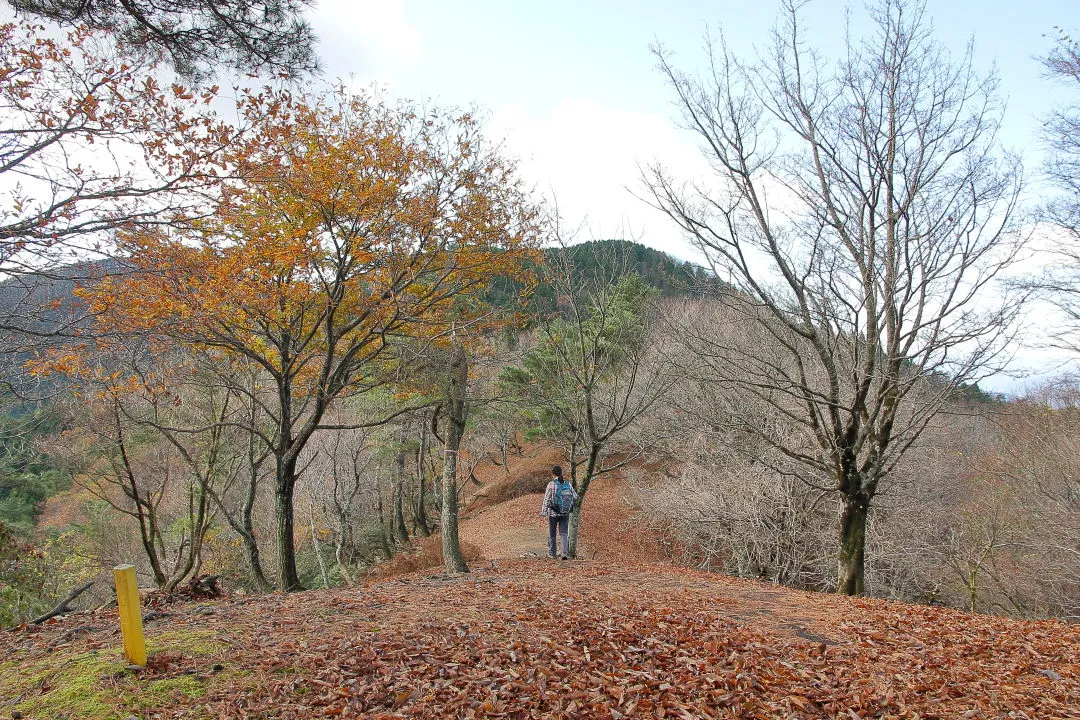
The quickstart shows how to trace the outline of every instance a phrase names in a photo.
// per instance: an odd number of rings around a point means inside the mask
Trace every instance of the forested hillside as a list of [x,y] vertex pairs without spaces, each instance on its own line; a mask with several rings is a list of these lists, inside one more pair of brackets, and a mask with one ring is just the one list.
[[[306,2],[95,3],[11,2],[20,18],[0,26],[0,503],[0,709],[16,718],[213,717],[1070,717],[1080,705],[1074,623],[1080,616],[1080,380],[1065,373],[1010,397],[985,393],[979,384],[1006,371],[1023,342],[1074,354],[1080,346],[1077,181],[1078,104],[1045,119],[1049,177],[1064,194],[1036,207],[1019,159],[1001,140],[1006,107],[995,74],[940,40],[921,0],[883,0],[870,6],[844,48],[821,48],[805,28],[814,3],[784,2],[769,42],[752,58],[718,37],[697,71],[659,44],[653,58],[696,159],[673,150],[635,161],[632,193],[663,225],[648,242],[688,242],[700,266],[621,238],[568,242],[558,204],[534,191],[533,164],[485,126],[483,113],[308,76],[316,66]],[[128,667],[117,650],[115,566],[130,566],[141,589],[152,654]],[[1042,62],[1053,77],[1080,79],[1080,47],[1065,33]],[[272,73],[224,90],[209,80],[224,68]],[[1032,256],[1047,261],[1046,275],[1028,273]]]
[[[835,206],[853,225],[767,212],[762,193],[745,184],[735,205],[679,195],[680,185],[659,165],[645,173],[654,202],[710,262],[708,270],[625,240],[561,243],[557,225],[473,116],[331,88],[242,93],[237,124],[212,113],[213,90],[165,95],[97,57],[88,35],[67,48],[45,45],[34,71],[52,83],[79,73],[99,78],[108,100],[134,98],[110,116],[91,113],[78,139],[57,122],[56,147],[133,124],[144,134],[121,135],[157,174],[139,187],[126,175],[97,178],[115,207],[77,192],[81,168],[70,164],[64,212],[23,203],[25,240],[8,255],[0,311],[8,397],[1,499],[4,624],[30,620],[93,579],[80,604],[109,598],[108,567],[134,563],[144,585],[169,593],[202,575],[217,575],[225,588],[258,592],[354,585],[435,535],[445,572],[465,572],[471,559],[456,530],[485,462],[510,474],[528,442],[544,443],[579,494],[568,524],[573,556],[594,483],[625,471],[641,525],[663,536],[669,556],[688,565],[810,590],[874,595],[1025,617],[1075,617],[1079,574],[1074,473],[1045,471],[1071,467],[1077,395],[1068,381],[1006,403],[979,392],[978,379],[994,371],[1021,314],[1011,295],[979,295],[1014,256],[1008,212],[991,224],[988,209],[1008,194],[1014,175],[977,178],[988,196],[963,206],[953,152],[904,147],[910,162],[923,162],[949,204],[930,203],[939,226],[967,216],[969,247],[947,246],[951,233],[923,230],[922,209],[889,216],[888,238],[907,232],[903,243],[869,243],[860,255],[850,237],[887,232]],[[833,169],[786,166],[774,170],[793,187],[823,174],[848,182],[865,174],[862,156],[835,155]],[[742,177],[736,159],[751,150],[723,134],[703,138],[725,183]],[[661,66],[688,103],[705,89],[672,66]],[[978,123],[955,130],[962,147],[977,147]],[[60,161],[27,146],[36,168]],[[748,118],[715,116],[705,133]],[[15,53],[23,40],[11,27],[4,42]],[[541,490],[541,474],[514,492]],[[848,187],[847,198],[873,197]]]
[[[535,315],[546,316],[557,309],[557,281],[551,276],[556,273],[569,274],[575,282],[588,286],[603,285],[625,274],[635,274],[649,285],[657,289],[662,297],[681,297],[700,296],[723,286],[701,266],[687,261],[679,261],[664,253],[639,243],[622,240],[596,240],[565,246],[544,248],[540,267],[548,268],[547,273],[542,272],[535,287],[528,289],[521,282],[508,278],[497,279],[488,292],[488,301],[495,306],[519,308]],[[521,293],[527,290],[527,298],[523,301]]]
[[[548,311],[507,301],[501,307],[532,319],[479,336],[467,388],[470,407],[457,472],[462,513],[471,514],[472,493],[516,468],[526,441],[549,446],[551,464],[564,464],[583,496],[580,513],[589,517],[589,485],[613,472],[628,473],[641,532],[660,533],[668,556],[683,563],[800,588],[828,590],[835,584],[834,499],[808,483],[769,467],[767,451],[747,428],[792,428],[767,405],[747,405],[735,416],[730,408],[749,399],[711,364],[716,341],[763,342],[725,316],[738,294],[699,282],[702,271],[632,243],[597,243],[546,250],[535,262],[537,294]],[[94,356],[101,367],[49,375],[49,399],[11,411],[0,506],[8,529],[8,623],[46,611],[72,588],[119,563],[134,562],[147,573],[146,584],[175,589],[199,573],[220,575],[226,587],[256,589],[274,584],[272,461],[245,435],[215,424],[254,410],[228,395],[242,376],[223,375],[212,355],[167,350],[172,375],[154,367],[155,344],[142,342]],[[1075,461],[1067,451],[1076,404],[1068,387],[1049,388],[1040,396],[1003,402],[967,385],[956,385],[947,412],[931,423],[893,476],[885,505],[874,513],[868,531],[868,583],[873,594],[1021,616],[1072,615],[1071,566],[1052,537],[1072,527],[1067,508],[1054,500],[1071,492],[1031,465],[1036,458],[1065,468]],[[397,397],[393,374],[375,391],[342,397],[326,425],[304,454],[294,545],[300,582],[307,588],[354,583],[442,527],[445,423],[438,387],[439,350],[414,345],[386,366],[391,373],[414,369]],[[115,387],[109,378],[150,371],[157,382]],[[515,492],[542,490],[545,478],[518,478]],[[947,379],[930,377],[921,393],[949,392]],[[108,596],[108,582],[101,579],[81,602]],[[38,547],[18,562],[28,541]]]
[[[180,414],[163,419],[157,397],[112,398],[113,411],[122,415],[109,422],[89,409],[113,393],[108,378],[130,371],[145,372],[153,368],[152,346],[143,342],[92,356],[101,366],[88,375],[81,366],[77,372],[53,372],[48,357],[68,358],[68,348],[85,346],[80,332],[98,332],[89,316],[88,288],[123,279],[129,264],[110,261],[64,268],[30,284],[21,279],[4,284],[2,313],[21,319],[27,332],[9,332],[11,369],[7,375],[19,398],[8,404],[4,441],[6,464],[0,490],[0,518],[14,534],[6,542],[32,542],[52,552],[71,553],[62,572],[37,551],[10,576],[8,622],[40,612],[62,595],[66,587],[123,558],[137,559],[122,549],[131,541],[159,549],[150,554],[152,567],[168,561],[171,530],[160,527],[163,521],[177,525],[178,559],[192,540],[186,523],[200,523],[199,535],[224,525],[246,537],[253,552],[257,507],[240,497],[236,516],[210,486],[187,454],[203,447],[198,441],[189,449],[177,441],[185,432]],[[335,583],[351,576],[364,565],[392,555],[412,534],[427,535],[441,501],[431,493],[442,471],[429,455],[435,436],[427,427],[438,420],[439,399],[415,394],[417,407],[382,426],[331,440],[332,454],[352,445],[353,467],[410,474],[417,487],[394,490],[386,508],[377,500],[371,527],[354,527],[358,487],[334,489],[345,496],[318,500],[335,503],[339,526],[348,536],[335,539]],[[530,265],[531,284],[505,278],[485,295],[482,304],[492,311],[530,318],[526,335],[558,314],[556,285],[573,284],[581,298],[629,276],[640,278],[660,296],[691,296],[709,285],[702,269],[636,243],[599,241],[565,248],[547,248]],[[496,433],[470,441],[495,445],[477,449],[469,467],[494,452],[507,464],[521,434],[529,434],[518,409],[504,405],[480,409],[472,431]],[[152,477],[153,472],[174,472],[177,460],[195,474],[179,490],[198,499],[195,508],[171,507],[174,489]],[[375,393],[373,405],[341,408],[345,417],[374,411],[393,415],[395,403]],[[149,529],[107,541],[98,532],[115,535],[124,525],[106,530],[115,516]],[[258,464],[249,468],[248,497],[255,504],[261,491]],[[116,543],[119,553],[98,559],[96,542]],[[203,563],[199,549],[190,570],[171,580],[177,583]],[[187,386],[199,371],[199,363],[182,366],[192,376],[179,382]],[[175,407],[194,401],[168,392]],[[132,437],[124,437],[128,423],[140,430]],[[418,361],[432,373],[431,358]],[[46,343],[34,343],[37,333],[49,338]],[[331,581],[325,570],[315,584]],[[8,545],[8,553],[20,554],[20,546]],[[169,443],[181,455],[170,458]],[[423,491],[423,498],[402,495]],[[233,579],[246,585],[244,575]]]

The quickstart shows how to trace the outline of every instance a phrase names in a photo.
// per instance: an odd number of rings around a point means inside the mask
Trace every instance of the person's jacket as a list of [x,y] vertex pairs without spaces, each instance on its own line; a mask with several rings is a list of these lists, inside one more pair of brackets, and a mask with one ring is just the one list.
[[[542,503],[540,514],[547,517],[557,517],[558,515],[555,511],[554,507],[555,503],[558,484],[556,480],[552,479],[547,485]],[[578,495],[571,485],[571,490],[574,494],[575,501]]]

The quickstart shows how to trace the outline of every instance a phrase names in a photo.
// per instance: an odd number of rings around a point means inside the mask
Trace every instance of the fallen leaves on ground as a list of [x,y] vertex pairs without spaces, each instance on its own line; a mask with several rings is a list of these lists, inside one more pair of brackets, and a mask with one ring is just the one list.
[[[182,609],[148,627],[147,637],[207,636],[214,651],[196,656],[168,649],[134,678],[104,677],[101,685],[127,683],[126,693],[164,677],[196,677],[206,692],[139,708],[139,718],[607,718],[1064,718],[1080,716],[1080,629],[1059,622],[1024,622],[890,602],[798,593],[664,565],[616,566],[600,562],[502,561],[461,577],[417,576],[376,582],[362,588],[225,599]],[[47,652],[80,652],[117,645],[115,619],[102,613],[2,635],[0,649],[9,659],[29,661]],[[757,592],[760,616],[738,621],[732,609],[744,609]],[[785,623],[767,622],[773,601],[782,601]]]

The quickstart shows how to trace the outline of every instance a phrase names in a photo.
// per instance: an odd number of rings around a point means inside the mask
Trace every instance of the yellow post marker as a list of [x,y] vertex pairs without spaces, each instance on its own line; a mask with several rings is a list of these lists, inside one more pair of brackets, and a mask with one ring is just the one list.
[[132,565],[114,566],[114,577],[116,588],[124,651],[129,663],[133,665],[146,666],[147,658],[135,569]]

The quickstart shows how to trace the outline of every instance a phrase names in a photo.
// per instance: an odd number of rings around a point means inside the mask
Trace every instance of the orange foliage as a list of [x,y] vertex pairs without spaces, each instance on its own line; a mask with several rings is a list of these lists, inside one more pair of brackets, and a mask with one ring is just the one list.
[[[248,431],[263,440],[274,458],[280,586],[288,591],[299,587],[293,548],[292,497],[300,454],[335,398],[384,384],[394,363],[389,350],[400,336],[428,342],[449,342],[459,328],[493,323],[475,293],[498,275],[522,276],[537,256],[542,230],[539,212],[515,178],[515,167],[484,142],[474,118],[435,111],[420,113],[406,105],[391,107],[339,89],[313,96],[270,90],[242,95],[238,110],[251,131],[228,151],[229,178],[222,183],[213,214],[167,225],[129,228],[118,238],[132,272],[80,290],[103,338],[132,332],[167,338],[197,350],[222,352],[235,362],[257,368],[273,389]],[[54,358],[47,368],[83,374],[86,363],[70,356]],[[108,378],[108,392],[124,392],[123,378]],[[131,389],[149,388],[141,375]]]
[[357,370],[384,351],[392,334],[435,339],[452,327],[480,321],[483,311],[467,298],[496,275],[522,275],[525,261],[535,259],[540,230],[538,214],[514,178],[514,167],[484,146],[476,122],[467,115],[449,117],[437,112],[420,115],[407,106],[390,108],[339,90],[319,96],[295,98],[286,92],[250,94],[241,101],[241,111],[256,130],[231,152],[236,176],[212,216],[184,226],[127,232],[120,239],[137,271],[124,279],[106,280],[83,295],[113,329],[155,331],[203,347],[220,347],[295,383],[294,390],[330,399],[351,383]]

